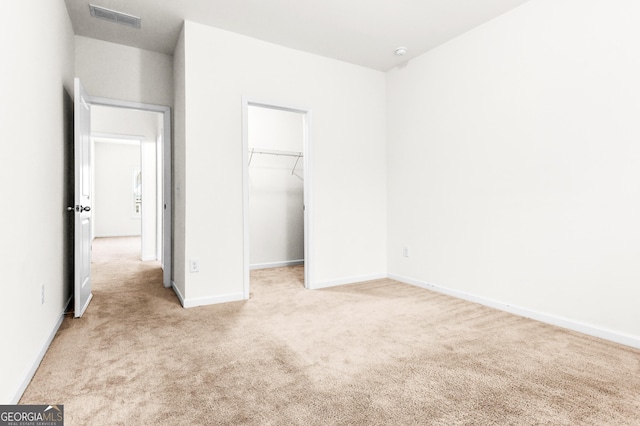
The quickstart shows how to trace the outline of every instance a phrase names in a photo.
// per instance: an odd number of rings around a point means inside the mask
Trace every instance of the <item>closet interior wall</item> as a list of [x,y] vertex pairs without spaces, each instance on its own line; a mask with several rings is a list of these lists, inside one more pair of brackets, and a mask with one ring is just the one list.
[[249,186],[250,268],[255,269],[302,264],[304,260],[304,237],[303,184],[304,174],[302,157],[303,145],[304,118],[303,114],[255,106],[248,106]]

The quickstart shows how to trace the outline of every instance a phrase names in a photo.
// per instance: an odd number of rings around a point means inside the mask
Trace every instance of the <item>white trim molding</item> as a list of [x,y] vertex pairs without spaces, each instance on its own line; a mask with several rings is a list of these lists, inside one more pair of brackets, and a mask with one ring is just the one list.
[[198,298],[188,299],[184,299],[183,308],[191,308],[201,306],[211,305],[230,302],[241,301],[245,300],[243,291],[238,293],[235,293],[217,296]]
[[272,262],[255,264],[251,264],[250,267],[251,270],[266,269],[271,268],[284,267],[291,266],[304,265],[304,259],[300,259],[296,260],[293,260],[277,262]]
[[424,281],[417,280],[412,278],[390,273],[388,278],[418,287],[437,292],[472,302],[531,319],[556,326],[614,342],[636,348],[640,348],[640,336],[634,336],[602,328],[578,321],[513,305],[445,287]]
[[179,300],[183,308],[194,308],[192,307],[211,305],[230,302],[239,301],[245,300],[243,292],[229,294],[217,296],[198,298],[189,299],[184,297],[177,286],[172,279],[171,285]]
[[94,235],[94,239],[99,238],[115,238],[134,237],[141,237],[141,234],[131,234],[111,233],[105,233],[98,235]]
[[388,278],[386,274],[372,274],[370,275],[366,275],[351,277],[340,279],[321,282],[314,283],[313,287],[309,288],[315,290],[326,288],[334,287],[343,285],[352,284],[375,280]]
[[[41,346],[40,350],[30,364],[30,367],[23,373],[21,382],[10,397],[8,404],[17,404],[33,378],[37,370],[57,333],[64,319],[65,313],[63,309],[47,338],[46,338]],[[64,305],[65,307],[69,306],[71,299],[70,297]]]

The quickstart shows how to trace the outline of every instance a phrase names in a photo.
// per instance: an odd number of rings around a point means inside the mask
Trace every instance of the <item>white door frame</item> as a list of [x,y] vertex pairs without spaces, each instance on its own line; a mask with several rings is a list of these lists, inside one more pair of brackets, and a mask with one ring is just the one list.
[[171,288],[173,259],[172,254],[172,151],[171,110],[169,106],[142,103],[122,100],[97,97],[91,97],[91,104],[96,105],[115,107],[162,113],[163,117],[163,184],[164,214],[162,219],[163,223],[163,242],[162,240],[163,252],[162,260],[163,268],[163,284],[165,288]]
[[313,217],[313,193],[312,130],[312,114],[310,109],[281,103],[261,100],[243,96],[242,101],[242,159],[243,181],[243,266],[244,270],[243,281],[243,287],[244,299],[249,299],[250,275],[250,238],[249,215],[249,182],[248,159],[248,106],[254,106],[289,112],[299,113],[303,115],[303,159],[304,175],[303,186],[304,220],[304,282],[307,289],[314,289],[314,245],[313,232],[314,228]]

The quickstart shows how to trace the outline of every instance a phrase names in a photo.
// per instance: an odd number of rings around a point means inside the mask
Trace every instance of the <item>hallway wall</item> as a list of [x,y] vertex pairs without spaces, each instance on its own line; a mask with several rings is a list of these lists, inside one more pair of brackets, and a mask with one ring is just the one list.
[[3,183],[3,209],[0,224],[0,257],[2,264],[0,327],[2,346],[0,353],[0,404],[16,403],[59,325],[70,294],[68,246],[64,242],[70,231],[69,222],[72,217],[65,211],[69,198],[66,156],[73,141],[72,108],[74,57],[73,30],[63,1],[35,0],[3,3],[4,20],[0,28],[0,37],[3,41],[3,65],[0,69],[0,160],[0,178]]
[[173,57],[168,55],[75,35],[75,59],[76,75],[80,77],[89,95],[93,96],[169,106],[173,106]]
[[103,141],[97,140],[94,145],[94,186],[93,211],[94,238],[107,237],[138,236],[142,234],[141,221],[142,223],[141,213],[134,214],[133,176],[134,170],[141,170],[141,149],[139,143],[119,143],[111,141]]

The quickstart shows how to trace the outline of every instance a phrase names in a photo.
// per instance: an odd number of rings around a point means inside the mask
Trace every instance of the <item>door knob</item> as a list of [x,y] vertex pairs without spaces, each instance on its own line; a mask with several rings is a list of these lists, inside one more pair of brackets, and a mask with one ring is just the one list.
[[77,211],[77,212],[81,212],[83,211],[88,212],[92,209],[91,208],[90,206],[82,206],[70,207],[70,206],[66,208],[67,213],[68,212]]

